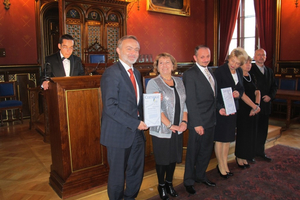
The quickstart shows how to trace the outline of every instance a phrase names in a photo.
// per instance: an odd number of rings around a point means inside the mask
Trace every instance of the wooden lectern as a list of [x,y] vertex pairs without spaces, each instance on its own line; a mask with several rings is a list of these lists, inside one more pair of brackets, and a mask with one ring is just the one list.
[[47,101],[49,114],[50,136],[52,162],[49,183],[61,198],[69,197],[100,186],[107,183],[108,171],[108,166],[106,154],[106,148],[100,145],[100,134],[102,106],[100,84],[100,75],[94,76],[59,77],[51,78],[47,92]]

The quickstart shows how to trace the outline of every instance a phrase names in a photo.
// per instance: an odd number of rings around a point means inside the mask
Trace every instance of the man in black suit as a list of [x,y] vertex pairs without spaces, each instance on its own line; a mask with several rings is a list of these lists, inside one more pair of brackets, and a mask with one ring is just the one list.
[[45,60],[45,70],[41,78],[42,87],[46,90],[48,89],[49,77],[55,77],[74,76],[85,75],[81,60],[80,58],[74,55],[72,55],[74,46],[74,39],[71,35],[65,34],[60,37],[58,47],[60,49],[58,52],[46,57]]
[[[260,106],[261,110],[258,115],[258,127],[256,139],[256,148],[255,146],[256,155],[263,158],[265,160],[270,162],[271,160],[265,153],[265,144],[268,133],[269,117],[271,113],[271,102],[275,97],[277,90],[277,85],[275,81],[273,70],[265,66],[264,64],[266,60],[266,53],[264,49],[256,49],[254,59],[256,63],[253,63],[251,68],[250,73],[254,75],[257,81],[257,87],[261,93],[261,97]],[[253,159],[252,162],[256,162]]]
[[207,67],[211,59],[210,48],[200,45],[195,48],[194,60],[196,61],[192,68],[184,72],[183,79],[186,90],[186,103],[188,111],[188,122],[189,136],[186,157],[184,179],[184,184],[188,193],[195,194],[196,192],[193,186],[195,182],[201,182],[209,186],[215,186],[215,184],[207,179],[206,175],[206,171],[211,155],[213,149],[214,131],[216,120],[216,97],[215,93],[217,89],[216,85],[216,81],[212,72]]
[[[110,67],[106,69],[101,79],[101,86],[103,106],[101,129],[101,144],[107,147],[107,156],[110,169],[109,173],[107,189],[108,195],[110,200],[125,199],[136,199],[142,182],[144,169],[145,143],[145,137],[143,131],[147,129],[146,124],[142,121],[143,105],[141,76],[139,71],[133,68],[133,64],[135,63],[139,56],[140,45],[135,36],[124,36],[118,41],[117,50],[119,61]],[[126,188],[124,192],[124,185],[126,181]]]

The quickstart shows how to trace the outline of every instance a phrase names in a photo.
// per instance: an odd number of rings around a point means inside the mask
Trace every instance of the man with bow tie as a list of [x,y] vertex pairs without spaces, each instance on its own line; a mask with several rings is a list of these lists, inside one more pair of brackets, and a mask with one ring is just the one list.
[[84,72],[84,71],[81,60],[80,58],[74,55],[72,55],[74,46],[74,39],[71,35],[67,34],[65,34],[60,37],[58,45],[59,50],[58,52],[46,57],[45,62],[45,69],[42,73],[41,81],[42,85],[42,89],[43,87],[45,91],[46,90],[48,89],[49,78],[52,77],[77,76],[86,74]]

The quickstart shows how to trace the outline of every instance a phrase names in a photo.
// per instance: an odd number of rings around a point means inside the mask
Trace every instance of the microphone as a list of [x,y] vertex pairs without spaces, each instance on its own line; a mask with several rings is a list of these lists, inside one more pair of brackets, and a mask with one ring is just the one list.
[[45,62],[44,71],[44,75],[46,80],[50,78],[48,77],[46,71],[47,73],[47,66],[51,67],[51,65],[48,61],[46,64]]
[[100,73],[96,72],[101,62],[100,60],[97,65],[93,71],[90,73],[93,75],[98,75]]

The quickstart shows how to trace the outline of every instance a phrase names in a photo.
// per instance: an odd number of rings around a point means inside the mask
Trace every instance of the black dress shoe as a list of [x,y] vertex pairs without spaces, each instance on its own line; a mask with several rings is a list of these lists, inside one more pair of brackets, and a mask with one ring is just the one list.
[[208,180],[204,181],[202,181],[202,183],[208,185],[206,186],[215,187],[216,185],[216,184]]
[[242,165],[239,164],[236,156],[236,162],[238,166],[239,167],[243,169],[247,168],[246,167],[244,164]]
[[232,176],[235,175],[231,172],[226,172],[228,176]]
[[228,179],[226,178],[228,178],[228,174],[226,172],[226,175],[223,175],[220,171],[218,165],[216,167],[218,172],[222,178]]
[[268,162],[271,162],[272,160],[272,159],[264,154],[265,155],[257,155],[260,157],[264,160]]
[[192,195],[196,193],[195,189],[194,189],[193,185],[189,185],[191,186],[185,186],[186,190],[189,194],[193,194]]
[[178,195],[178,194],[173,187],[172,183],[165,182],[167,183],[165,183],[166,185],[166,189],[167,193],[171,195],[173,197],[177,197]]
[[161,199],[164,200],[169,200],[169,198],[167,194],[166,188],[165,184],[164,186],[158,185],[158,191]]

